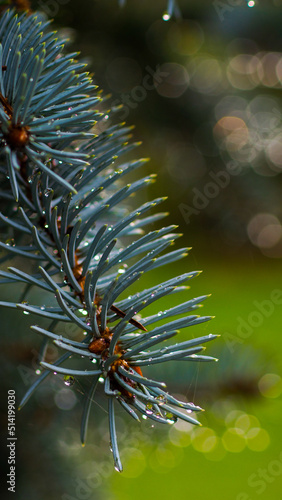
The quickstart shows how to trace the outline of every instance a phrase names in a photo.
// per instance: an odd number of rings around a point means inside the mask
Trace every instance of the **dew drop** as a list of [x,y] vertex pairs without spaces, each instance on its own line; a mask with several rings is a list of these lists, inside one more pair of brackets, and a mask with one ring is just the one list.
[[79,309],[78,311],[83,315],[86,316],[87,315],[87,311],[83,309]]
[[156,399],[158,400],[158,405],[160,406],[166,403],[166,397],[162,395],[158,395]]
[[[84,173],[84,170],[86,169],[82,169],[76,176],[76,177],[78,180],[82,178]],[[76,151],[79,151],[79,148],[75,148]]]
[[38,375],[42,374],[41,373],[41,370],[39,369],[38,369],[34,372]]
[[44,196],[47,197],[51,194],[52,190],[51,188],[46,188],[44,191]]
[[173,413],[167,412],[166,414],[166,418],[168,422],[173,424],[174,423],[177,421],[177,417],[172,414]]
[[69,387],[70,386],[72,386],[75,382],[75,380],[73,376],[65,375],[64,378],[64,384]]
[[152,405],[147,405],[146,407],[146,411],[147,415],[151,415],[153,414]]
[[[26,301],[22,301],[21,304],[26,305],[28,305],[28,302]],[[23,311],[23,314],[27,315],[31,314],[27,311]]]
[[9,238],[11,239],[7,239],[5,242],[6,245],[9,246],[13,247],[15,246],[15,242],[13,238]]

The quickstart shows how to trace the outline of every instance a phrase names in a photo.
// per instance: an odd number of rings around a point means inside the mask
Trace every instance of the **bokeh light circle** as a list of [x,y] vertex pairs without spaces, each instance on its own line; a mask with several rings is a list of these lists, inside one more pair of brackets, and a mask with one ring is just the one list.
[[272,214],[266,213],[261,213],[256,215],[250,220],[248,224],[247,229],[248,236],[251,242],[256,246],[260,248],[271,248],[277,244],[282,237],[282,227],[278,218]]
[[177,98],[181,96],[186,90],[188,86],[189,82],[189,76],[185,66],[173,62],[169,63],[169,62],[161,65],[154,78],[155,87],[158,94],[164,97],[173,98]]
[[275,398],[279,397],[282,393],[282,379],[279,375],[272,373],[268,373],[264,375],[263,375],[259,381],[258,384],[259,389],[261,393],[264,397],[271,398]]
[[248,431],[247,436],[246,434],[247,444],[248,448],[249,448],[253,451],[264,451],[268,446],[270,442],[269,434],[266,430],[259,427],[254,427]]
[[57,407],[63,410],[71,410],[75,405],[77,401],[77,398],[73,391],[69,389],[62,389],[56,393],[54,397],[54,400]]
[[215,432],[211,429],[207,427],[202,427],[194,430],[191,437],[192,443],[193,448],[198,451],[201,452],[208,452],[212,450],[216,443],[216,437]]
[[194,54],[199,50],[202,45],[204,41],[204,34],[202,29],[198,23],[192,20],[185,20],[180,23],[172,23],[172,24],[168,32],[168,42],[171,49],[175,52],[181,55],[186,56],[190,56]]
[[121,450],[121,458],[123,465],[123,476],[127,478],[135,478],[141,475],[146,467],[146,459],[144,453],[140,450],[136,448],[130,448],[128,447]]
[[244,436],[244,432],[239,428],[228,428],[223,435],[222,438],[223,445],[227,451],[234,453],[240,453],[246,446],[246,441]]

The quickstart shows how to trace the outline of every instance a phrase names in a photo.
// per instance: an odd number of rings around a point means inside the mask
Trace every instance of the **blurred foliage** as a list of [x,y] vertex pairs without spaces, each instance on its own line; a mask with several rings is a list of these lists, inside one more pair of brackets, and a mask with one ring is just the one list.
[[[70,26],[69,34],[75,47],[79,47],[95,73],[97,82],[112,95],[110,103],[125,105],[118,113],[119,118],[137,126],[137,136],[144,140],[144,153],[152,158],[151,168],[160,175],[156,190],[162,189],[169,194],[171,219],[184,227],[189,226],[189,232],[197,232],[200,224],[205,230],[205,240],[214,246],[217,241],[226,250],[246,249],[252,244],[269,257],[280,257],[282,253],[282,237],[280,200],[281,181],[282,133],[280,92],[282,81],[282,55],[280,51],[280,24],[281,2],[256,2],[252,9],[245,0],[215,2],[178,2],[183,17],[165,22],[161,18],[166,2],[146,2],[128,1],[123,9],[119,9],[116,1],[104,2],[85,2],[84,7],[71,1],[52,11],[57,25]],[[215,176],[223,173],[226,179],[217,182]]]
[[[191,284],[193,294],[214,292],[205,305],[205,314],[217,314],[210,331],[222,334],[220,359],[214,379],[206,366],[190,371],[176,372],[173,364],[166,373],[170,389],[205,406],[206,412],[202,419],[203,427],[195,432],[188,427],[172,427],[169,432],[160,428],[153,429],[144,421],[141,429],[131,428],[127,420],[118,420],[125,472],[121,475],[111,471],[103,398],[92,416],[92,430],[86,448],[81,451],[77,429],[81,408],[80,399],[82,390],[78,381],[68,389],[59,378],[53,387],[47,384],[40,402],[36,399],[17,416],[18,436],[18,499],[76,499],[130,500],[133,494],[136,500],[152,495],[168,499],[172,496],[184,500],[188,495],[198,499],[254,500],[258,497],[280,500],[282,464],[280,434],[282,393],[281,366],[280,306],[275,306],[271,315],[261,315],[261,320],[244,338],[238,334],[241,317],[246,323],[257,308],[255,304],[269,299],[273,290],[279,288],[281,268],[279,258],[282,254],[281,204],[282,133],[281,114],[282,55],[281,50],[281,0],[259,0],[251,9],[245,0],[216,2],[226,7],[220,15],[213,2],[205,0],[196,2],[178,1],[183,20],[161,21],[167,3],[129,0],[121,10],[116,0],[55,2],[32,2],[56,20],[55,24],[69,34],[71,47],[80,50],[94,72],[97,83],[112,94],[109,102],[125,105],[118,113],[120,119],[136,125],[135,138],[143,140],[141,155],[151,156],[150,170],[158,173],[158,181],[147,195],[168,193],[169,222],[179,224],[188,243],[194,247],[191,257],[191,268],[204,268],[205,273]],[[35,373],[36,339],[27,329],[16,339],[10,339],[10,333],[24,317],[6,314],[1,324],[5,335],[2,363],[7,376],[3,382],[1,400],[5,402],[7,388],[16,387],[19,400]],[[61,394],[73,407],[71,413],[61,408],[60,419],[54,417],[61,405],[59,394],[67,389],[75,398]],[[227,179],[223,172],[231,177],[225,187],[219,187],[216,196],[209,185],[217,179]],[[148,287],[159,278],[156,271],[148,280]],[[195,198],[201,193],[202,208],[195,207]],[[268,480],[259,477],[260,469],[266,470]],[[199,211],[190,216],[189,207]]]

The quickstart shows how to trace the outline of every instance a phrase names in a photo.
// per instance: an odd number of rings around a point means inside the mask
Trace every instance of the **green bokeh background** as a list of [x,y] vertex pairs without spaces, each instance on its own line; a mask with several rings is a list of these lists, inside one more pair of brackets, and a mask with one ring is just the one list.
[[[120,412],[118,422],[120,446],[125,470],[121,475],[114,471],[108,441],[105,399],[102,395],[93,407],[87,446],[82,450],[79,441],[79,423],[83,388],[78,380],[71,389],[65,388],[61,379],[52,380],[17,416],[17,498],[33,500],[89,500],[137,500],[146,498],[214,500],[253,500],[258,498],[281,500],[282,472],[281,417],[282,406],[281,353],[281,303],[273,305],[269,314],[261,314],[257,326],[251,326],[244,339],[239,330],[241,319],[250,325],[258,304],[271,299],[274,290],[281,290],[281,240],[271,247],[261,247],[249,238],[248,223],[260,213],[267,213],[281,221],[281,176],[278,165],[273,169],[264,155],[260,156],[260,168],[248,158],[240,162],[243,172],[186,223],[179,204],[192,205],[195,185],[202,193],[210,179],[209,172],[223,171],[234,153],[216,141],[213,132],[216,121],[214,110],[225,96],[244,99],[247,104],[258,96],[271,98],[263,111],[273,113],[272,101],[278,115],[281,104],[281,80],[269,86],[257,82],[252,88],[245,89],[234,86],[223,76],[230,59],[239,54],[275,53],[281,56],[281,33],[282,3],[277,0],[260,1],[251,9],[244,0],[216,2],[226,9],[219,15],[213,1],[179,2],[183,20],[161,21],[166,2],[159,0],[154,2],[131,0],[120,10],[117,1],[73,1],[57,3],[33,2],[52,16],[57,29],[70,27],[68,33],[72,39],[69,50],[80,50],[94,73],[95,82],[111,95],[108,103],[119,101],[141,83],[148,67],[155,69],[158,65],[176,63],[188,69],[196,56],[219,61],[222,77],[213,91],[199,91],[191,85],[191,69],[187,70],[190,82],[178,98],[161,95],[155,90],[148,91],[146,97],[128,112],[127,123],[136,125],[133,139],[144,141],[135,156],[151,156],[151,162],[145,166],[146,172],[158,172],[158,182],[132,202],[166,194],[169,198],[162,210],[171,212],[166,222],[178,224],[183,236],[181,244],[193,247],[186,259],[145,276],[141,284],[149,287],[161,280],[192,270],[204,270],[202,274],[190,282],[191,289],[181,295],[183,300],[210,293],[201,314],[216,316],[211,322],[181,332],[181,339],[217,332],[221,337],[207,348],[207,353],[219,358],[219,363],[188,366],[177,363],[155,369],[155,375],[167,381],[169,390],[188,398],[206,409],[200,417],[203,427],[201,431],[190,429],[189,425],[167,430],[144,421],[140,425],[130,421]],[[35,376],[37,350],[40,342],[29,330],[31,319],[19,313],[1,311],[3,343],[1,360],[5,374],[2,381],[2,444],[6,445],[6,389],[15,388],[18,402]],[[195,53],[183,56],[167,43],[170,23],[181,25],[188,21],[198,25],[204,40]],[[68,411],[59,408],[61,391],[72,391],[76,405]],[[164,298],[160,310],[178,303],[179,297]],[[6,287],[0,298],[7,300],[14,296],[14,288]],[[117,58],[128,58],[131,62],[122,73]],[[281,127],[281,118],[276,125],[278,135]],[[155,43],[150,42],[153,31]],[[201,60],[195,58],[196,68]],[[119,110],[116,121],[122,116]]]

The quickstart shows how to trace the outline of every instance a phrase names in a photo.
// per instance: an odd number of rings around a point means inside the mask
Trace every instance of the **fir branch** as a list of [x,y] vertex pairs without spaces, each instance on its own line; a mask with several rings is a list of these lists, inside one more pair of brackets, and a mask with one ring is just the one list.
[[[161,423],[173,423],[178,417],[194,424],[199,424],[188,412],[201,410],[192,404],[179,401],[163,390],[165,384],[143,375],[141,367],[171,361],[213,361],[214,357],[198,355],[204,348],[201,344],[214,339],[213,334],[154,349],[176,335],[180,329],[205,322],[211,318],[187,313],[198,308],[206,296],[197,297],[157,314],[139,317],[140,312],[161,298],[188,289],[184,284],[199,273],[191,272],[131,295],[131,287],[144,273],[187,256],[187,249],[167,251],[179,235],[175,233],[176,225],[145,233],[143,228],[163,217],[164,213],[146,214],[166,199],[158,198],[132,210],[126,204],[131,196],[154,180],[154,176],[147,176],[123,187],[120,181],[123,176],[145,165],[146,159],[115,165],[117,158],[139,144],[128,143],[131,128],[118,124],[95,136],[92,125],[104,115],[94,107],[104,100],[79,62],[63,52],[63,45],[43,20],[39,22],[36,15],[16,14],[7,10],[0,20],[0,27],[2,72],[0,78],[0,138],[2,142],[0,177],[2,188],[0,196],[5,202],[5,212],[0,215],[4,230],[14,236],[0,246],[11,256],[29,260],[32,268],[30,272],[12,267],[8,271],[1,271],[2,283],[26,284],[24,300],[31,287],[42,289],[53,305],[49,307],[23,302],[1,302],[1,306],[15,308],[52,321],[48,329],[33,325],[32,329],[44,337],[44,344],[51,340],[65,353],[52,364],[41,361],[44,372],[30,388],[20,404],[21,408],[50,372],[73,376],[92,377],[90,391],[85,396],[80,438],[85,442],[92,398],[96,390],[98,379],[104,382],[104,391],[109,399],[109,424],[115,467],[121,469],[115,426],[115,401],[137,421],[139,413]],[[57,322],[74,323],[80,330],[80,337],[75,341],[56,333]],[[72,356],[72,361],[83,357],[82,368],[63,365]],[[167,318],[171,320],[150,330],[151,325]],[[131,238],[136,233],[140,238]]]

